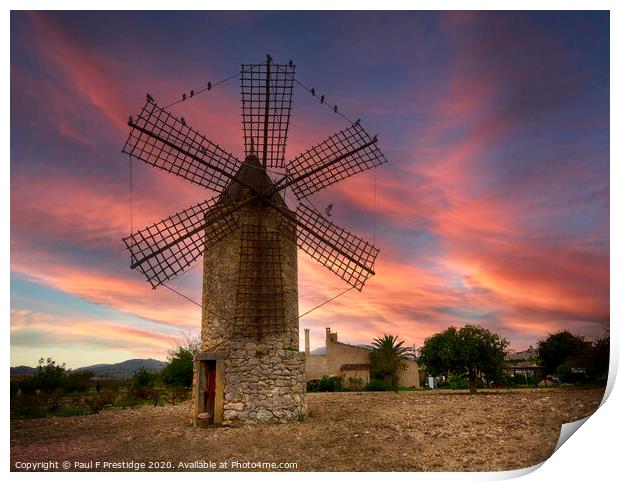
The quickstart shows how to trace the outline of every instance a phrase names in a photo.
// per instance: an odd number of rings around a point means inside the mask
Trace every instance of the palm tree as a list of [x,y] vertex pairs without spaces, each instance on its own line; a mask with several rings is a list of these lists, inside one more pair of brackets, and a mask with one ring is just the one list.
[[395,390],[398,386],[398,370],[405,368],[405,360],[412,354],[410,348],[405,346],[403,341],[397,342],[398,336],[385,334],[380,338],[375,338],[372,343],[373,350],[370,355],[370,358],[373,376],[381,379]]

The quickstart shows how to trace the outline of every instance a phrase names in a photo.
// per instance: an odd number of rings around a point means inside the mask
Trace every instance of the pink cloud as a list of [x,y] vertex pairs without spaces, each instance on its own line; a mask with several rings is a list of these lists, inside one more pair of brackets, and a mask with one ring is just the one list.
[[100,51],[95,57],[92,50],[80,40],[71,37],[65,30],[61,28],[46,14],[39,12],[31,12],[29,16],[36,29],[35,34],[38,41],[39,51],[62,70],[80,95],[86,98],[104,114],[111,124],[122,130],[125,125],[127,114],[120,97],[112,88],[114,84],[111,73],[113,70],[121,68],[120,64]]
[[182,339],[181,333],[177,336],[167,335],[150,330],[88,318],[75,318],[25,310],[11,310],[11,336],[17,338],[31,334],[36,332],[37,337],[57,346],[84,346],[128,349],[138,357],[157,356],[161,358],[165,358],[167,351]]

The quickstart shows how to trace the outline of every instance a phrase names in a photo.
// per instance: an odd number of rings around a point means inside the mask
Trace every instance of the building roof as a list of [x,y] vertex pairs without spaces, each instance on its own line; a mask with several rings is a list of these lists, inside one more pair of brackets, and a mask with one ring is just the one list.
[[[257,192],[262,192],[273,186],[273,182],[265,170],[258,158],[254,155],[249,155],[241,165],[236,176],[236,180],[230,182],[226,189],[224,194],[231,202],[239,202],[256,194],[247,186],[253,187]],[[276,191],[269,196],[269,200],[282,207],[287,207],[278,191]]]

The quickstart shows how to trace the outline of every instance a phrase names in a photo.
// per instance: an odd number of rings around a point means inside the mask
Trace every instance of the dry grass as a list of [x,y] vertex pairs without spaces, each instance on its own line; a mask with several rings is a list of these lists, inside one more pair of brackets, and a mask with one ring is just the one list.
[[437,391],[390,393],[308,393],[308,405],[312,414],[306,421],[284,425],[256,426],[237,428],[194,429],[188,425],[188,404],[160,407],[143,407],[131,410],[108,410],[93,416],[11,421],[11,458],[13,471],[17,461],[159,461],[172,462],[175,471],[179,461],[197,461],[230,462],[296,462],[298,471],[488,471],[517,469],[537,464],[550,456],[556,444],[562,423],[582,418],[594,412],[600,403],[604,389],[556,389],[485,391],[473,396],[461,392]]

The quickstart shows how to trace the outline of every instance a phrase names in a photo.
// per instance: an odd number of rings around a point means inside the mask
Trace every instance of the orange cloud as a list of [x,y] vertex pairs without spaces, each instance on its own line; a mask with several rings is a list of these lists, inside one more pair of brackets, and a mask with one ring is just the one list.
[[164,359],[168,350],[178,342],[182,341],[181,333],[177,336],[168,335],[145,329],[93,319],[79,319],[26,310],[11,310],[11,336],[15,345],[35,333],[39,343],[52,343],[56,346],[90,346],[96,348],[118,348],[129,349],[138,357],[144,357],[157,356]]
[[200,309],[163,288],[156,291],[149,288],[147,283],[136,275],[132,277],[120,274],[111,275],[94,268],[89,269],[82,266],[72,266],[65,262],[59,263],[50,262],[41,257],[34,263],[30,260],[25,260],[21,258],[12,262],[12,272],[21,274],[30,280],[104,306],[166,325],[176,326],[182,329],[195,329],[200,326]]

